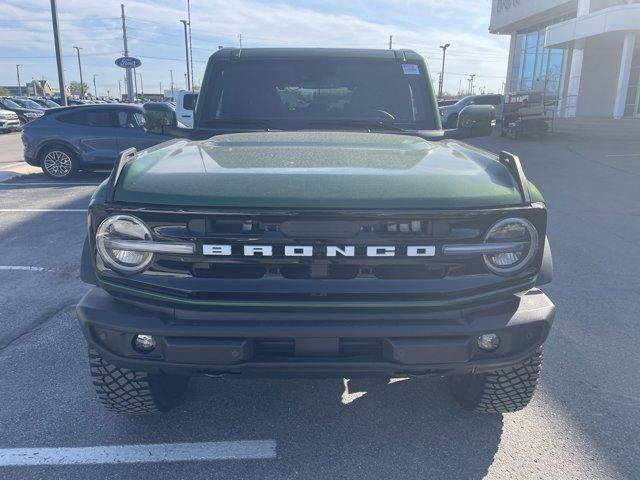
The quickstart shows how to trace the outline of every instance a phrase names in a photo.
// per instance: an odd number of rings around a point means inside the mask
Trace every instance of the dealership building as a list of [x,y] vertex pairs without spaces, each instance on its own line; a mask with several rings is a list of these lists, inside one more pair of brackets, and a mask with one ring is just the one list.
[[545,91],[548,99],[557,99],[556,115],[563,117],[640,118],[640,0],[493,0],[490,30],[493,34],[509,35],[511,39],[505,91]]

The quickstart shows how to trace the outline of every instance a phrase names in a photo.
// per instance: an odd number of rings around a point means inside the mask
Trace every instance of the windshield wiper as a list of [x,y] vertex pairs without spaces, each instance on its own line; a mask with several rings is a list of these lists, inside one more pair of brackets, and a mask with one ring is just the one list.
[[280,130],[275,128],[267,122],[257,119],[240,118],[238,119],[219,119],[213,120],[208,122],[208,125],[223,128],[228,125],[244,125],[260,127],[266,131]]
[[393,124],[379,120],[320,120],[316,121],[307,122],[307,125],[312,126],[342,127],[360,127],[370,129],[374,129],[391,131],[402,132],[406,132],[406,130]]

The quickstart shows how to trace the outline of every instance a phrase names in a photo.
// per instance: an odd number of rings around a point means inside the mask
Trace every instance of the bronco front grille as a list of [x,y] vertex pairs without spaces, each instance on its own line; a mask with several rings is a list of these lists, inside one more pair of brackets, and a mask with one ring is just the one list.
[[[482,268],[482,262],[445,258],[437,253],[427,256],[424,249],[418,251],[419,256],[409,256],[409,248],[433,248],[436,252],[438,246],[448,241],[480,241],[484,231],[477,224],[477,219],[434,219],[410,217],[347,220],[325,219],[306,219],[298,221],[274,218],[193,218],[182,224],[166,224],[149,221],[157,238],[164,241],[195,241],[197,254],[189,258],[166,255],[157,257],[152,269],[159,272],[187,274],[199,278],[226,279],[255,279],[280,277],[286,279],[339,279],[344,280],[360,278],[383,279],[436,279],[451,275],[466,275],[476,273]],[[393,256],[371,256],[370,247],[393,248]],[[269,254],[259,251],[249,257],[243,248],[248,246],[269,247]],[[287,247],[308,248],[305,256],[287,256]],[[209,255],[205,252],[213,247],[221,251],[228,248],[228,253],[223,255]]]
[[[196,246],[194,255],[156,254],[150,267],[141,274],[125,276],[104,270],[100,274],[109,281],[196,301],[241,301],[247,300],[282,301],[377,301],[426,299],[430,301],[455,298],[507,288],[534,278],[540,263],[534,262],[531,267],[512,277],[500,277],[488,271],[481,255],[443,255],[443,245],[481,244],[487,231],[496,221],[512,216],[520,216],[534,222],[544,240],[546,217],[545,208],[517,207],[469,211],[409,212],[304,212],[230,212],[164,211],[139,209],[116,212],[134,214],[150,227],[155,241],[190,243]],[[368,247],[386,247],[394,248],[394,256],[370,256]],[[285,256],[286,247],[310,248],[304,256]],[[245,246],[270,248],[268,256],[262,250],[247,256]],[[418,255],[409,255],[411,246]]]

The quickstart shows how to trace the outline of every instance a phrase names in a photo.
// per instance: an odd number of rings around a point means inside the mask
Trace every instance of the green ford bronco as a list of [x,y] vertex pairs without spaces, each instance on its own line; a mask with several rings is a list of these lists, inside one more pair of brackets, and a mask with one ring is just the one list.
[[540,193],[525,177],[518,158],[503,151],[498,155],[464,144],[460,139],[490,135],[495,124],[493,106],[470,106],[460,112],[457,128],[443,131],[426,63],[416,52],[402,50],[291,49],[221,49],[210,57],[196,108],[193,129],[177,129],[174,113],[156,110],[153,125],[177,138],[144,151],[125,150],[109,177],[94,193],[88,212],[88,230],[81,270],[83,281],[95,285],[78,304],[77,313],[89,347],[90,372],[101,402],[118,413],[143,414],[169,410],[186,390],[190,376],[336,376],[383,375],[389,377],[443,376],[461,406],[480,412],[511,412],[525,407],[532,398],[540,372],[543,345],[553,321],[555,306],[537,287],[552,280],[552,258],[546,236],[547,209]]

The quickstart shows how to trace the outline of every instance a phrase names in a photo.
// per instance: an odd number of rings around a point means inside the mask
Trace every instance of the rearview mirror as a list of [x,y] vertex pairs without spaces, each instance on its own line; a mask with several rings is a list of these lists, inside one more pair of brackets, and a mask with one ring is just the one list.
[[143,109],[145,121],[145,131],[161,134],[164,134],[164,129],[168,127],[177,127],[177,117],[174,109],[168,104],[160,102],[149,102],[143,105]]
[[458,138],[458,139],[488,136],[492,134],[495,123],[495,108],[491,105],[471,105],[462,109],[459,113],[458,117],[457,128],[453,130],[447,130],[445,134],[447,138]]

